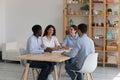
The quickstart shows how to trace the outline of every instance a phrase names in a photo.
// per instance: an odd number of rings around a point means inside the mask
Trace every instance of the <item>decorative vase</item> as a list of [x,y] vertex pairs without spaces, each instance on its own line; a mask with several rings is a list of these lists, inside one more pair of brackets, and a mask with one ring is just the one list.
[[67,3],[70,4],[71,4],[73,0],[67,0]]
[[108,12],[108,15],[112,15],[112,12]]
[[73,25],[73,20],[71,18],[69,21],[69,25]]

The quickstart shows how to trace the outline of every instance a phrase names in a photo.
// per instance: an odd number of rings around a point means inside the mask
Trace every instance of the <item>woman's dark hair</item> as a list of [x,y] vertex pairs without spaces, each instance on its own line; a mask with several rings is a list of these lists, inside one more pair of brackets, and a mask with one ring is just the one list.
[[48,29],[53,28],[54,31],[53,32],[52,36],[56,36],[56,30],[54,26],[53,25],[49,25],[45,28],[43,36],[49,35],[48,34]]
[[72,25],[69,27],[71,27],[75,30],[76,30],[77,33],[78,29],[76,25]]
[[42,30],[42,27],[39,25],[34,25],[32,28],[33,33],[36,33],[40,30]]
[[78,29],[83,33],[86,33],[87,31],[87,25],[83,23],[78,25]]

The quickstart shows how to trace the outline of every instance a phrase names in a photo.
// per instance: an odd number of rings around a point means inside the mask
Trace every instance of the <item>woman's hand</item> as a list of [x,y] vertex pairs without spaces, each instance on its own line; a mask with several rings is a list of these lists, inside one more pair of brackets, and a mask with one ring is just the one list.
[[53,51],[52,48],[47,47],[44,51],[46,52],[50,52],[51,53]]
[[51,49],[55,50],[59,50],[63,48],[60,46],[58,46],[56,47]]
[[61,46],[57,46],[57,49],[62,49],[62,47]]
[[64,55],[65,53],[66,52],[62,52],[61,55]]

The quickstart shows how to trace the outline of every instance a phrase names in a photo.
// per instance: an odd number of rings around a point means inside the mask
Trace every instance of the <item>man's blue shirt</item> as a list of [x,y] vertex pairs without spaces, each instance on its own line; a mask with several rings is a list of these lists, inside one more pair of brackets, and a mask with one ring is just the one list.
[[64,54],[67,56],[74,57],[78,58],[77,59],[76,62],[76,66],[80,69],[83,64],[85,59],[87,56],[88,55],[94,53],[95,53],[94,43],[92,39],[91,39],[85,34],[84,34],[80,37],[78,37],[77,41],[74,47],[70,52]]
[[33,35],[29,37],[27,43],[27,48],[26,48],[28,53],[43,53],[44,51],[44,50],[41,46],[39,38],[37,38],[37,37]]

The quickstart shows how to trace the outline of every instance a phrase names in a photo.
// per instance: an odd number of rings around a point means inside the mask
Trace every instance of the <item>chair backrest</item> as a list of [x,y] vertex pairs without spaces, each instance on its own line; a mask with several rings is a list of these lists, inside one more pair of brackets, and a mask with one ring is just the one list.
[[20,54],[18,55],[24,55],[28,52],[23,48],[20,48],[19,51]]
[[78,72],[85,73],[91,73],[96,69],[97,65],[98,53],[91,53],[93,54],[89,54],[86,58],[82,67]]
[[[19,49],[19,53],[21,54],[18,55],[24,55],[28,52],[24,49],[23,48]],[[23,66],[25,67],[27,62],[26,60],[22,60],[20,61]]]

